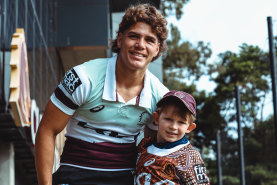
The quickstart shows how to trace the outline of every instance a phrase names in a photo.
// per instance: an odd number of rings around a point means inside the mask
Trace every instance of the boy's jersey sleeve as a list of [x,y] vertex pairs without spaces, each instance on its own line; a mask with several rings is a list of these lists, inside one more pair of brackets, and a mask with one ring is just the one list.
[[76,110],[84,103],[85,103],[90,95],[91,89],[92,89],[92,85],[86,74],[86,72],[82,67],[82,65],[79,65],[66,72],[66,73],[58,86],[53,93],[50,98],[53,104],[59,108],[60,110],[69,115],[73,115]]
[[187,154],[186,158],[189,162],[188,166],[184,165],[185,163],[180,161],[182,161],[183,160],[178,160],[179,165],[178,165],[177,169],[179,178],[182,183],[181,184],[203,185],[210,185],[210,183],[209,179],[207,175],[206,168],[204,163],[199,152],[196,150],[194,149],[187,153]]

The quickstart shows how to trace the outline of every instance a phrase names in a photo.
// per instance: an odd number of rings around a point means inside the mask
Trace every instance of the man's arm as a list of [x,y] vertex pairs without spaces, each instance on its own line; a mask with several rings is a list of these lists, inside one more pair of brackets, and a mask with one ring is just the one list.
[[146,125],[144,129],[144,138],[150,137],[154,138],[156,136],[157,132],[156,130],[152,129],[151,129]]
[[49,101],[47,105],[41,121],[36,135],[35,150],[35,159],[38,181],[39,185],[52,185],[52,172],[54,157],[55,145],[55,141],[56,135],[62,131],[65,127],[67,123],[71,116],[64,113],[60,110],[50,101]]

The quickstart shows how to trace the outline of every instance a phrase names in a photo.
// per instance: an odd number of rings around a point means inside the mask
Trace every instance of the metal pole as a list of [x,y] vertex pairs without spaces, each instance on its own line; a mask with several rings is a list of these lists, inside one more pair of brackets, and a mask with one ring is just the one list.
[[241,115],[240,102],[240,91],[238,86],[236,86],[235,91],[236,96],[236,100],[237,116],[236,115],[238,126],[238,140],[239,150],[240,168],[240,175],[241,185],[245,185],[245,176],[244,161],[244,157],[243,140],[243,134],[240,119]]
[[221,159],[221,141],[220,134],[220,130],[217,130],[216,137],[217,154],[217,170],[218,168],[217,175],[218,185],[222,185],[222,174]]
[[6,54],[5,56],[6,48],[5,44],[6,40],[6,35],[7,21],[6,23],[7,17],[7,2],[6,0],[2,0],[0,3],[1,3],[1,29],[1,39],[0,48],[2,52],[2,56],[0,60],[0,70],[1,74],[0,81],[0,112],[6,112],[7,110],[7,104],[5,96],[5,66]]
[[277,98],[276,91],[276,65],[275,54],[275,50],[273,36],[272,22],[272,18],[271,17],[267,17],[268,28],[269,42],[269,52],[270,58],[271,70],[272,86],[273,100],[274,116],[275,134],[275,148],[277,154],[277,106],[277,101],[276,96]]
[[[18,0],[15,0],[15,29],[18,28],[18,18],[19,12],[18,14],[19,10],[19,4]],[[13,30],[14,32],[16,31],[14,30]]]

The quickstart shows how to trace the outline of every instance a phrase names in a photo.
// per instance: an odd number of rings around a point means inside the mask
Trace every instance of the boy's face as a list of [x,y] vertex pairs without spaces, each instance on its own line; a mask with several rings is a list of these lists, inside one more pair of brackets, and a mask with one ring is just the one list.
[[158,54],[159,50],[159,44],[157,35],[153,32],[151,26],[147,24],[142,22],[138,22],[123,33],[119,33],[117,41],[117,43],[120,49],[120,52],[118,56],[118,60],[126,69],[135,70],[141,70],[145,71],[148,66],[148,65],[157,54]]
[[174,142],[179,140],[183,138],[185,134],[190,132],[196,127],[195,123],[189,124],[189,120],[187,115],[186,118],[180,116],[176,114],[175,107],[171,105],[169,106],[163,110],[161,114],[159,114],[156,112],[153,113],[155,123],[158,125],[157,142]]

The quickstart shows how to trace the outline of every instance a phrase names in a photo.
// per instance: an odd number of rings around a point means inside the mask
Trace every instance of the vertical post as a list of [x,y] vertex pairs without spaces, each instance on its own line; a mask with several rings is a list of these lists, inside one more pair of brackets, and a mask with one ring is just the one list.
[[237,85],[235,89],[236,99],[236,106],[237,112],[236,116],[238,125],[238,140],[239,150],[240,168],[240,177],[241,185],[245,185],[245,176],[244,161],[244,157],[243,140],[243,134],[240,119],[241,115],[241,111],[240,102],[241,102],[240,97],[240,91],[238,86]]
[[26,35],[25,33],[26,43],[29,41],[27,40],[28,38],[27,39],[28,35],[28,0],[24,0],[25,8],[25,17],[24,24],[24,28]]
[[221,159],[221,141],[220,134],[220,130],[217,130],[216,137],[217,154],[217,170],[218,168],[217,175],[218,185],[222,185],[222,174]]
[[277,98],[276,91],[276,67],[275,52],[273,36],[272,22],[272,18],[271,17],[267,17],[268,28],[269,42],[269,53],[270,57],[271,71],[272,84],[273,102],[274,116],[275,134],[275,148],[277,154],[277,106],[277,101],[276,96]]
[[5,44],[6,34],[7,21],[6,23],[7,17],[7,8],[6,6],[7,2],[6,0],[2,0],[1,2],[0,0],[1,12],[1,28],[0,26],[1,32],[1,41],[0,45],[2,52],[2,56],[0,60],[0,98],[0,112],[6,112],[7,106],[5,95],[5,59],[6,61],[5,54],[6,48]]
[[[42,39],[43,33],[41,33],[39,39],[39,93],[40,91],[39,96],[39,107],[43,107],[42,98],[42,94],[46,91],[44,90],[43,92],[42,87],[42,44],[43,46],[42,41]],[[39,3],[39,20],[41,28],[43,28],[42,9],[42,0],[40,0]],[[43,29],[42,29],[39,31],[43,31]]]
[[[15,29],[18,28],[18,23],[19,9],[19,4],[18,0],[15,0]],[[14,32],[16,31],[14,30],[13,30]]]

